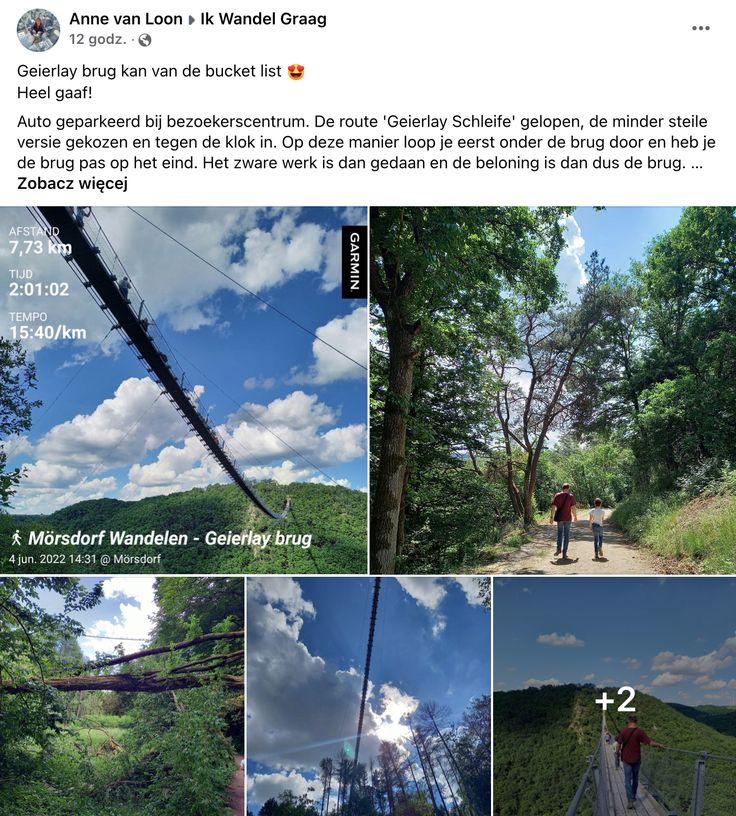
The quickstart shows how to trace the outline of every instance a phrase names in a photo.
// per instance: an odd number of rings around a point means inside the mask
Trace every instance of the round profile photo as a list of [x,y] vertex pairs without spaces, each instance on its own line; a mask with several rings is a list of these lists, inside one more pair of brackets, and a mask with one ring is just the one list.
[[47,51],[55,45],[60,35],[60,28],[58,20],[55,15],[44,9],[32,9],[23,14],[18,23],[17,30],[18,38],[24,47],[35,52]]

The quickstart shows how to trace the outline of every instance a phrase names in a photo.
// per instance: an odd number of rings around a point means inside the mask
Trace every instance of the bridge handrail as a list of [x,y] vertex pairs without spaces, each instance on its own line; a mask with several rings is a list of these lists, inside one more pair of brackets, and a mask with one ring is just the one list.
[[662,750],[687,754],[693,756],[702,756],[708,759],[712,759],[724,761],[736,762],[736,756],[728,756],[711,753],[705,750],[703,751],[695,751],[665,746]]
[[575,816],[575,815],[585,793],[586,788],[592,778],[593,778],[596,760],[601,749],[600,742],[595,753],[589,756],[588,761],[588,765],[582,777],[580,784],[566,812],[565,816]]

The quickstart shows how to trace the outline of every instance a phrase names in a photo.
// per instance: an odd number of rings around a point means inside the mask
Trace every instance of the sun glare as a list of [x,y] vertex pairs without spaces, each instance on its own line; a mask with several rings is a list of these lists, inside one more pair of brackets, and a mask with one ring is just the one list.
[[410,736],[408,726],[390,719],[386,719],[376,728],[375,733],[379,740],[389,742],[400,743]]

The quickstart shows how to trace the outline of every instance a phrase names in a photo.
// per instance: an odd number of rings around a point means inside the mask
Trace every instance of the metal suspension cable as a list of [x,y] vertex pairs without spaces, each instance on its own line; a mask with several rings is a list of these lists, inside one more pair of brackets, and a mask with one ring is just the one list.
[[41,413],[36,421],[46,416],[52,408],[73,383],[87,364],[101,349],[104,343],[110,335],[115,329],[113,325],[97,346],[86,358],[75,372],[61,389],[53,400],[48,405],[45,410]]
[[[128,437],[154,407],[164,393],[162,390],[153,401],[129,427],[120,439],[116,442],[115,447],[118,448]],[[109,468],[109,463],[101,461],[90,470],[79,483],[74,488],[69,495],[69,500],[75,496],[89,479],[104,468]]]
[[267,308],[273,311],[326,346],[361,368],[367,371],[367,366],[363,364],[327,341],[320,337],[313,331],[256,293],[249,289],[237,280],[209,261],[161,227],[149,219],[133,207],[127,208],[147,223],[205,264],[217,272],[243,291],[255,298]]
[[374,582],[374,587],[365,664],[361,697],[353,770],[348,802],[351,809],[357,773],[360,747],[367,694],[377,615],[378,606],[381,584],[381,577],[375,577]]
[[252,421],[260,426],[310,466],[336,485],[340,486],[339,482],[295,448],[279,435],[249,411],[237,400],[227,392],[204,371],[200,368],[179,349],[174,349],[182,359],[236,406],[238,410],[242,410]]

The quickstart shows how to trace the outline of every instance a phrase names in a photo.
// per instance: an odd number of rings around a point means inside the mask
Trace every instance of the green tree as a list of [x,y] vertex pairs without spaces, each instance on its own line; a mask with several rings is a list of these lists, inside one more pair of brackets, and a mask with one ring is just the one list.
[[372,500],[371,542],[372,568],[379,573],[394,573],[400,534],[402,506],[407,488],[407,419],[411,411],[415,366],[422,349],[431,348],[437,337],[462,334],[465,341],[493,336],[513,341],[513,319],[506,297],[507,289],[521,282],[543,302],[555,293],[554,268],[562,246],[562,230],[559,222],[562,210],[547,208],[392,208],[371,210],[371,288],[376,307],[374,313],[383,332],[387,356],[380,433],[380,442]]
[[36,387],[36,375],[35,364],[27,360],[27,354],[18,341],[13,341],[0,337],[0,507],[7,505],[23,475],[22,468],[6,471],[7,453],[4,447],[4,440],[11,436],[20,434],[30,429],[32,409],[41,405],[40,401],[34,401],[29,398],[29,391]]
[[678,476],[708,460],[733,461],[736,457],[736,341],[732,327],[736,324],[736,209],[712,207],[687,208],[675,227],[653,241],[644,260],[635,270],[642,296],[647,341],[642,351],[642,368],[646,373],[640,396],[641,410],[634,440],[634,448],[643,475],[669,485]]
[[[28,740],[45,747],[57,729],[63,710],[59,695],[42,685],[43,678],[58,670],[67,671],[70,667],[70,658],[80,654],[72,646],[59,653],[59,646],[74,641],[83,631],[82,626],[72,617],[73,613],[92,608],[101,601],[101,584],[87,591],[76,578],[0,578],[0,715],[0,766],[13,755],[19,745]],[[52,615],[38,602],[41,591],[56,593],[63,602],[63,611]],[[26,693],[15,695],[4,693],[3,687],[27,684],[31,677],[39,684]]]
[[534,298],[527,294],[519,300],[517,326],[523,349],[521,359],[495,348],[489,355],[489,362],[502,385],[494,394],[492,404],[500,424],[504,456],[501,467],[488,473],[489,478],[496,478],[501,470],[516,517],[526,524],[533,522],[535,515],[534,497],[541,458],[551,432],[565,430],[589,399],[589,353],[596,348],[596,334],[611,316],[610,269],[594,251],[585,265],[587,282],[579,291],[580,297],[576,303],[565,303],[550,309],[541,309]]

